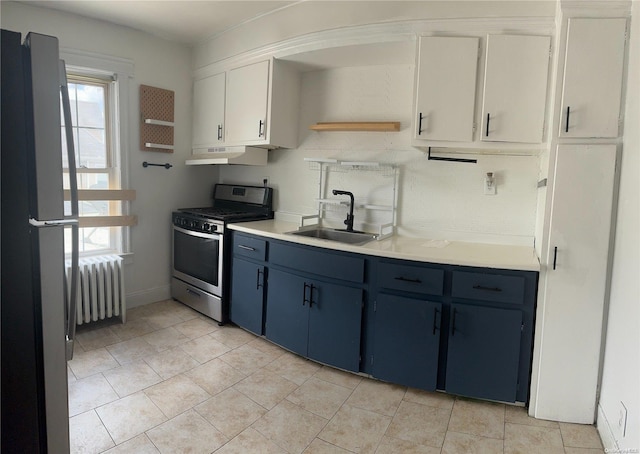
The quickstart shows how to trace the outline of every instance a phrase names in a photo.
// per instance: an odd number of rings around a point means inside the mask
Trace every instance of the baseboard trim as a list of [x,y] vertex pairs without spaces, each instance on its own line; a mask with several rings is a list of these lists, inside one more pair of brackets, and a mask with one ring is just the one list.
[[132,308],[160,301],[166,300],[171,298],[171,291],[170,284],[167,285],[128,293],[127,292],[126,299],[127,308]]
[[598,411],[596,423],[596,426],[606,452],[618,452],[619,448],[612,430],[608,420],[606,416],[602,407],[598,404]]

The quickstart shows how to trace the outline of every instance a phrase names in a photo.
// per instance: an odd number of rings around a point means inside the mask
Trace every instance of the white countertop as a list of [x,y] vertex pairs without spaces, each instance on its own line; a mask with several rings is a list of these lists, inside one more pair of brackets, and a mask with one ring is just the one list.
[[298,224],[277,220],[260,221],[230,224],[226,227],[234,230],[264,237],[324,248],[389,258],[411,260],[423,262],[504,269],[531,271],[540,271],[540,264],[533,247],[451,241],[430,240],[425,238],[416,238],[397,236],[378,241],[374,241],[358,246],[340,243],[335,241],[312,238],[286,234],[298,229]]

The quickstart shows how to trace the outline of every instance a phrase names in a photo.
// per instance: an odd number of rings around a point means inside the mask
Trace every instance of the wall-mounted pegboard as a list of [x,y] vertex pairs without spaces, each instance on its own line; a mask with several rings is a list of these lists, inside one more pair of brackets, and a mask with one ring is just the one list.
[[174,91],[144,85],[140,85],[140,150],[148,151],[173,152],[174,146],[174,107],[175,95]]

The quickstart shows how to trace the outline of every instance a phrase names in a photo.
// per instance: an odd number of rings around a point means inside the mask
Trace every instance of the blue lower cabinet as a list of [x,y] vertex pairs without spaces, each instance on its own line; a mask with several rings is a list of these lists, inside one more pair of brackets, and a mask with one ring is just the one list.
[[[473,397],[510,402],[515,402],[518,388],[518,377],[522,328],[522,312],[518,310],[505,309],[453,303],[450,308],[450,316],[445,390],[450,393]],[[527,382],[522,386],[528,386]]]
[[360,344],[363,298],[363,290],[324,282],[313,281],[308,289],[310,295],[308,349],[308,358],[343,369],[358,372],[360,365]]
[[289,350],[307,357],[308,329],[309,312],[308,308],[307,295],[303,295],[303,289],[306,294],[307,286],[304,278],[271,268],[269,272],[269,279],[267,295],[267,305],[265,329],[265,337]]
[[438,389],[456,395],[507,402],[526,402],[528,397],[537,278],[537,273],[424,263],[367,256],[265,239],[234,232],[230,317],[234,323],[304,357],[344,370],[367,373],[381,380],[430,391]]
[[340,368],[353,371],[359,371],[360,349],[360,337],[362,310],[362,289],[332,284],[295,275],[278,270],[270,269],[267,303],[265,334],[268,339],[298,354]]
[[263,312],[265,276],[265,266],[234,257],[232,269],[232,287],[230,303],[230,318],[232,322],[258,335],[263,334]]
[[437,378],[441,320],[441,303],[384,294],[377,294],[375,306],[374,340],[372,376],[387,381],[426,390],[436,390]]

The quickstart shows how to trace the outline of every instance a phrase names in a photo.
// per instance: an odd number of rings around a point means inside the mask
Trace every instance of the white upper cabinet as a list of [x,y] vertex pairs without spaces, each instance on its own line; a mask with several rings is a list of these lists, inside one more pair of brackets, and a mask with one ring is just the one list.
[[227,121],[227,141],[231,143],[256,144],[265,142],[268,103],[269,75],[269,67],[270,61],[263,61],[248,65],[233,69],[228,72],[226,117]]
[[569,18],[568,27],[559,137],[596,138],[613,138],[618,136],[625,47],[626,19],[620,18]]
[[297,144],[300,79],[299,73],[292,67],[283,62],[271,59],[232,69],[227,72],[226,99],[226,132],[225,141],[227,145],[250,145],[271,148],[295,148]]
[[219,146],[224,143],[225,106],[225,72],[200,79],[194,81],[193,96],[193,123],[192,146],[194,153],[200,153],[204,152],[209,148]]
[[490,142],[539,143],[543,142],[548,72],[550,56],[550,36],[498,35],[489,35],[487,39],[487,49],[484,80],[484,95],[482,109],[482,119],[481,140]]
[[421,37],[419,41],[416,86],[414,139],[468,142],[473,140],[479,42],[479,38],[455,37]]

